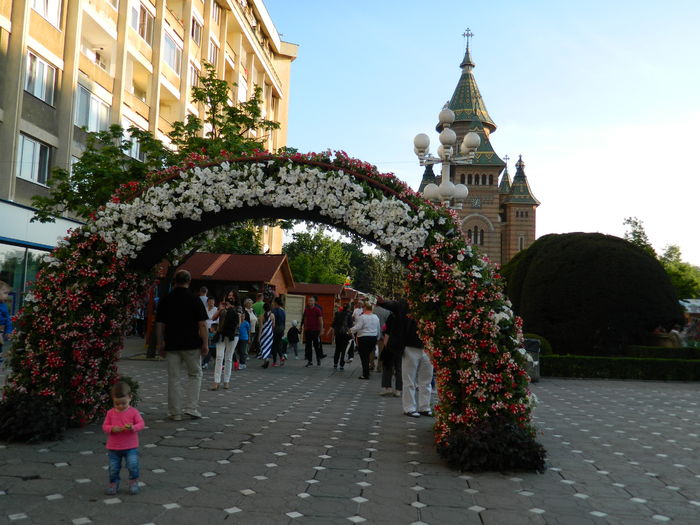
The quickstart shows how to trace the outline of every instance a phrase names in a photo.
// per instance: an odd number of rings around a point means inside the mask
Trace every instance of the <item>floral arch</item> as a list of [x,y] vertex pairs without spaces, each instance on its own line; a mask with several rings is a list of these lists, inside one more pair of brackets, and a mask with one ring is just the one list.
[[[396,255],[407,267],[406,293],[413,315],[417,318],[422,337],[435,365],[440,400],[435,410],[435,438],[439,453],[454,466],[468,470],[522,468],[541,471],[545,452],[535,441],[531,419],[532,401],[524,368],[520,323],[503,294],[498,271],[466,244],[459,232],[458,219],[448,210],[427,202],[392,175],[378,173],[375,167],[339,152],[290,156],[261,154],[209,164],[195,164],[154,174],[147,183],[126,185],[84,226],[67,236],[47,259],[20,314],[10,362],[11,370],[0,406],[0,437],[7,439],[54,438],[67,426],[82,426],[98,416],[108,403],[108,388],[117,379],[117,360],[133,304],[153,280],[152,267],[193,235],[239,220],[260,217],[308,219],[349,230]],[[495,439],[510,444],[499,449],[487,446]],[[36,429],[37,418],[46,422],[41,431]]]

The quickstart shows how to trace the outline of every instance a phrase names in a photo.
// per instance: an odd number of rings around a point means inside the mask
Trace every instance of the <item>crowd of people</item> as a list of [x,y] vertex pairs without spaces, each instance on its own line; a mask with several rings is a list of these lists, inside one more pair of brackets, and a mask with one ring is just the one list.
[[[299,357],[299,346],[304,344],[305,367],[320,366],[326,356],[321,338],[331,338],[334,343],[333,369],[342,372],[357,354],[361,363],[360,380],[369,380],[372,372],[381,373],[381,395],[402,398],[403,413],[411,417],[431,416],[431,396],[434,386],[432,363],[422,344],[416,323],[411,317],[405,300],[377,302],[374,298],[359,299],[352,304],[336,303],[331,326],[325,326],[323,311],[316,297],[309,296],[299,322],[292,320],[288,329],[283,300],[280,296],[267,301],[258,293],[255,303],[250,297],[241,301],[235,291],[228,291],[218,304],[205,287],[200,289],[197,297],[189,292],[191,277],[187,271],[178,271],[174,278],[172,291],[160,300],[156,317],[156,335],[158,351],[168,362],[168,417],[179,421],[185,416],[199,419],[199,398],[203,371],[213,364],[213,381],[210,390],[230,389],[232,372],[246,369],[249,357],[257,357],[264,369],[284,366],[289,354]],[[180,375],[184,367],[187,375],[184,394]]]

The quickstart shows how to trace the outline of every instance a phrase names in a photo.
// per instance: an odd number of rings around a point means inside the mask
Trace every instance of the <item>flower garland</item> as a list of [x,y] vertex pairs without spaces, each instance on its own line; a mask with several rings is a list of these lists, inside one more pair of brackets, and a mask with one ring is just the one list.
[[436,366],[439,402],[436,408],[435,436],[438,447],[448,447],[453,432],[479,424],[494,416],[505,417],[533,436],[531,421],[532,405],[523,355],[521,321],[513,314],[503,293],[498,271],[470,247],[459,233],[459,224],[453,212],[427,202],[391,174],[381,174],[372,166],[341,153],[278,155],[258,151],[251,156],[208,165],[191,159],[186,168],[172,169],[151,176],[146,184],[126,184],[85,226],[69,235],[52,254],[33,287],[33,295],[20,314],[11,365],[12,371],[5,390],[56,399],[62,403],[70,423],[82,425],[93,419],[104,404],[108,385],[115,380],[116,362],[124,328],[130,320],[130,309],[149,281],[146,273],[134,270],[137,259],[156,233],[168,231],[176,220],[204,221],[210,214],[246,208],[291,208],[320,217],[371,240],[408,263],[406,290],[411,308],[418,321],[422,339]]

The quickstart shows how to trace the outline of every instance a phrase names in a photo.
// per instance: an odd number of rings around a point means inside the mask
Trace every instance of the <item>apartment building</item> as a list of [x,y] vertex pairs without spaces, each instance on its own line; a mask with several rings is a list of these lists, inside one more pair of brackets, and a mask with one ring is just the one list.
[[[200,116],[200,108],[191,102],[191,87],[197,84],[204,61],[215,65],[219,77],[232,83],[231,102],[248,100],[257,85],[263,89],[263,116],[282,125],[266,138],[270,150],[286,145],[291,62],[296,58],[297,46],[281,40],[262,0],[0,0],[0,279],[10,281],[19,295],[33,275],[39,254],[52,248],[57,238],[77,223],[63,218],[52,224],[31,223],[31,196],[48,192],[47,183],[53,167],[69,168],[81,154],[87,131],[105,130],[110,124],[133,125],[151,132],[166,143],[174,121],[184,120],[188,113]],[[266,227],[263,242],[270,253],[281,250],[281,232]],[[131,155],[139,157],[137,146]]]

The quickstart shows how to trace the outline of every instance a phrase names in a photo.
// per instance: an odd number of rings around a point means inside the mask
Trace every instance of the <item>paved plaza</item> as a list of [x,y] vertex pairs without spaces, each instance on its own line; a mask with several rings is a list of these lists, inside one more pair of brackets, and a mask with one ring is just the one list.
[[[202,397],[203,419],[174,422],[166,419],[166,377],[164,361],[132,358],[120,361],[120,370],[140,381],[142,400],[139,405],[148,426],[141,434],[142,493],[132,497],[125,492],[125,481],[118,496],[105,496],[106,476],[105,439],[98,424],[68,431],[63,442],[0,445],[0,523],[72,524],[103,523],[128,524],[351,524],[576,524],[700,523],[699,394],[698,384],[676,383],[545,379],[532,386],[540,401],[535,414],[541,441],[549,453],[545,474],[513,473],[464,474],[448,469],[434,452],[430,418],[413,419],[402,415],[400,399],[381,397],[378,373],[369,381],[357,381],[360,369],[358,361],[335,373],[328,358],[321,367],[303,368],[304,360],[292,360],[282,368],[261,369],[253,358],[248,369],[234,373],[231,390],[208,391],[213,373],[205,370]],[[133,354],[140,345],[132,339],[124,354]]]

